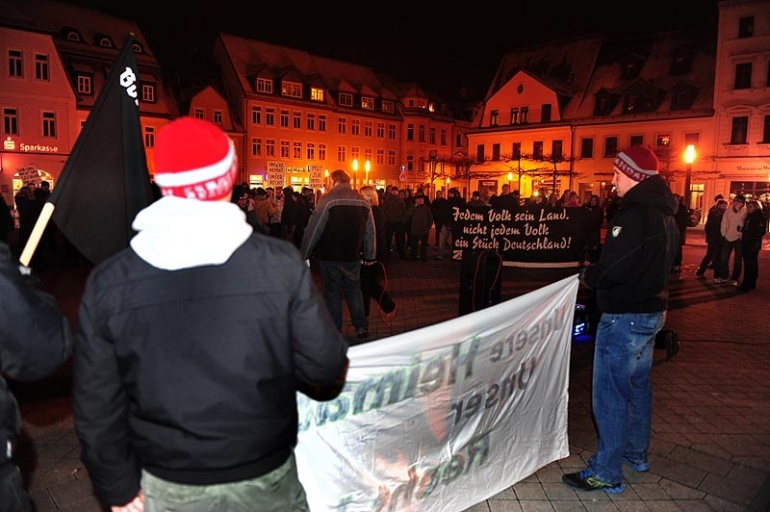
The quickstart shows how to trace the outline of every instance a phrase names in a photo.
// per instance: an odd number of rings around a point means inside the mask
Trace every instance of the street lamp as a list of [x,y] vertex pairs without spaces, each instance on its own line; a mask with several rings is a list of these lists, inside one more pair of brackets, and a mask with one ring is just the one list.
[[354,175],[353,186],[354,189],[357,189],[357,179],[358,161],[357,159],[353,159],[352,166]]
[[687,165],[686,175],[685,182],[685,189],[686,205],[688,209],[691,207],[691,183],[692,165],[695,160],[697,156],[697,152],[693,144],[689,144],[686,148],[684,152],[683,158]]
[[328,169],[325,169],[324,173],[325,179],[325,189],[328,189],[329,183],[329,176],[330,174]]
[[513,174],[514,173],[510,172],[508,174],[508,181],[509,191],[510,189],[511,183],[513,178]]
[[437,164],[437,159],[438,151],[434,149],[429,150],[430,174],[430,191],[435,198],[435,190],[434,185],[435,175],[435,171]]
[[367,159],[365,162],[365,180],[366,178],[365,184],[368,185],[369,185],[369,174],[371,165],[369,160]]

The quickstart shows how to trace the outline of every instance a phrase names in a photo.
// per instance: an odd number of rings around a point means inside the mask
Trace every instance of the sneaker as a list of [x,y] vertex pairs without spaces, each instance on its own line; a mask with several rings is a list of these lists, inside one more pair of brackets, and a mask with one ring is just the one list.
[[713,282],[715,283],[713,284],[721,284],[726,282],[728,280],[721,278],[715,278]]
[[639,473],[641,472],[645,472],[649,471],[650,467],[648,462],[634,462],[625,456],[622,461],[627,465],[634,471]]
[[623,492],[624,488],[623,483],[610,483],[602,481],[594,476],[586,469],[576,473],[570,473],[562,475],[562,480],[567,486],[584,491],[602,490],[609,494],[615,494]]
[[739,284],[737,280],[730,280],[727,284],[731,285],[732,286],[738,286],[738,284]]

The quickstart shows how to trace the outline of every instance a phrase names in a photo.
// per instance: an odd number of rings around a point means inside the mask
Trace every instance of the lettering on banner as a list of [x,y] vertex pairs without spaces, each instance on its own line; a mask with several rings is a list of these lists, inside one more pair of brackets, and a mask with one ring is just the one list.
[[453,249],[458,251],[469,250],[475,251],[492,250],[499,251],[505,261],[540,263],[550,263],[584,261],[585,230],[586,214],[583,208],[525,208],[515,211],[469,206],[464,208],[453,208]]
[[285,166],[283,162],[267,162],[268,186],[275,188],[283,188],[285,180],[284,181],[285,173]]
[[31,165],[16,169],[20,180],[25,184],[29,182],[33,182],[40,183],[40,176],[38,170],[34,165]]
[[309,187],[313,189],[318,189],[323,187],[323,166],[319,165],[308,165],[309,173]]

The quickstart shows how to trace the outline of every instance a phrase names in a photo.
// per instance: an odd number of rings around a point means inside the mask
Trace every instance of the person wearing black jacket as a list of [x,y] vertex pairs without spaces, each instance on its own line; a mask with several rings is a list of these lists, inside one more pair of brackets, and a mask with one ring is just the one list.
[[705,278],[705,273],[710,264],[714,269],[714,265],[718,263],[721,256],[723,238],[721,234],[721,221],[728,204],[724,199],[719,199],[715,205],[709,211],[704,229],[707,246],[707,251],[702,260],[696,273],[696,277],[700,279]]
[[[23,382],[33,382],[51,375],[66,362],[72,352],[72,334],[68,320],[59,307],[54,297],[41,289],[30,269],[19,265],[5,242],[0,242],[0,373],[8,378]],[[31,501],[24,487],[20,471],[14,460],[22,424],[17,403],[4,379],[0,375],[0,512],[29,512],[33,511]]]
[[767,232],[767,222],[764,216],[760,203],[755,200],[749,200],[746,205],[747,212],[744,224],[741,233],[742,254],[744,271],[742,282],[739,288],[742,291],[750,291],[755,289],[758,276],[758,258],[762,245],[762,241]]
[[88,276],[79,311],[75,356],[73,397],[75,425],[84,461],[97,498],[114,512],[141,510],[177,510],[216,511],[309,510],[304,490],[298,478],[294,450],[298,432],[297,391],[330,400],[345,381],[348,344],[335,327],[312,276],[295,246],[288,241],[253,231],[241,209],[229,200],[238,167],[233,144],[220,127],[203,120],[183,116],[164,126],[158,134],[154,152],[156,181],[165,195],[138,213],[132,225],[137,232],[127,248],[96,266]]
[[665,181],[658,175],[659,161],[649,148],[634,146],[619,152],[613,163],[613,183],[623,201],[609,226],[599,261],[584,268],[580,274],[581,283],[594,291],[598,305],[602,313],[595,339],[593,370],[592,405],[599,438],[597,448],[584,470],[563,475],[562,480],[568,486],[585,491],[602,490],[608,493],[618,493],[624,491],[622,465],[626,464],[637,472],[649,471],[648,456],[652,402],[650,375],[655,337],[665,323],[668,298],[669,275],[678,249],[679,236],[674,217],[678,204]]

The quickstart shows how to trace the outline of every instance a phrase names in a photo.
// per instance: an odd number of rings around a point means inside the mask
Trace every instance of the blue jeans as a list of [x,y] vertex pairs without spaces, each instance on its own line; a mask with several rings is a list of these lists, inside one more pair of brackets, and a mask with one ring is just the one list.
[[343,319],[342,306],[342,297],[344,292],[352,322],[357,332],[368,331],[368,319],[365,314],[361,289],[360,272],[361,265],[360,261],[333,261],[319,260],[319,268],[323,284],[323,295],[332,318],[338,328],[341,332]]
[[588,470],[600,480],[610,483],[619,483],[623,481],[622,465],[624,457],[636,463],[646,463],[649,449],[652,401],[651,371],[655,336],[665,323],[666,311],[652,313],[602,314],[596,335],[593,372],[592,406],[599,437],[597,450],[589,460]]

